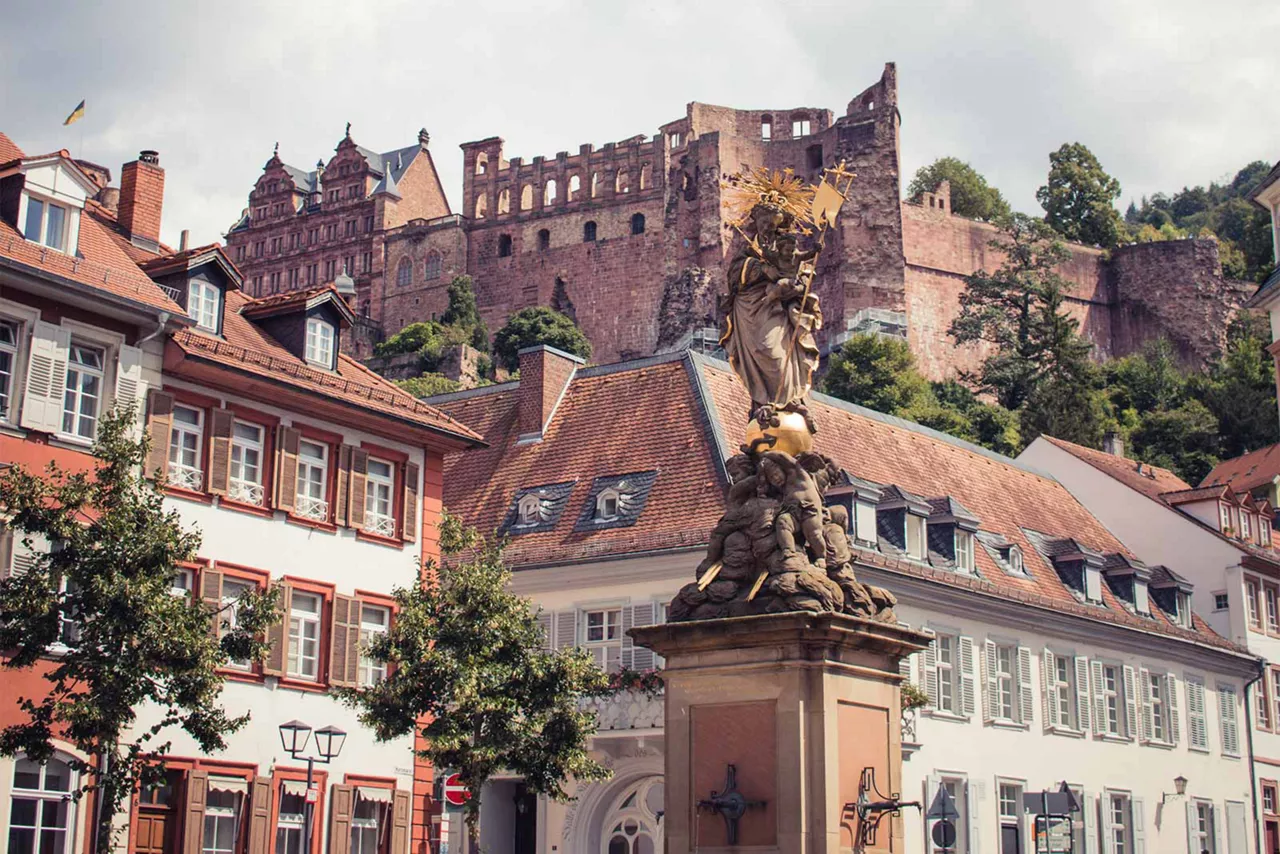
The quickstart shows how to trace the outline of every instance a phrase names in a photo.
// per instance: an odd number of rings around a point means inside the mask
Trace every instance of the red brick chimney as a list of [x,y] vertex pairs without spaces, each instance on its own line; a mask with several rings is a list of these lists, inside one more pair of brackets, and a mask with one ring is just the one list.
[[520,374],[518,396],[519,442],[540,441],[545,430],[572,378],[578,367],[584,363],[584,359],[545,345],[536,345],[519,350],[519,368]]
[[120,193],[117,218],[120,225],[132,236],[159,243],[165,177],[156,151],[145,150],[140,153],[138,160],[126,164],[122,167]]

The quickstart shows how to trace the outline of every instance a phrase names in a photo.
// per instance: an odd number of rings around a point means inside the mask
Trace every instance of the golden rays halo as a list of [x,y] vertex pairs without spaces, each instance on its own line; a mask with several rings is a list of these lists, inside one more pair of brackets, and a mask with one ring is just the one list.
[[764,167],[747,167],[745,170],[722,181],[724,191],[726,218],[731,226],[740,230],[750,221],[751,213],[758,204],[781,211],[793,217],[796,232],[809,234],[814,223],[812,208],[815,188],[794,175],[793,169],[771,170]]

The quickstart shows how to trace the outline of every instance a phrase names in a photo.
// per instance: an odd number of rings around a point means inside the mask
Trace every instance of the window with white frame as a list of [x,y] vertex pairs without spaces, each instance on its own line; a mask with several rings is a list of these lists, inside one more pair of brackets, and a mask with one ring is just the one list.
[[1268,631],[1272,633],[1280,633],[1280,613],[1277,606],[1277,588],[1269,584],[1264,585],[1264,594],[1266,625]]
[[1109,792],[1106,797],[1105,808],[1108,812],[1108,838],[1103,841],[1108,843],[1108,854],[1133,854],[1133,826],[1132,803],[1130,798],[1126,793]]
[[1260,697],[1265,695],[1269,697],[1269,701],[1272,705],[1270,710],[1272,722],[1280,721],[1280,717],[1275,716],[1280,713],[1280,669],[1273,668],[1269,668],[1267,678],[1269,691],[1260,690],[1256,692]]
[[1024,787],[1021,783],[999,782],[998,787],[998,812],[1002,838],[1002,843],[1006,835],[1016,838],[1019,842],[1011,848],[1002,844],[1001,854],[1016,854],[1021,851],[1021,843],[1023,831],[1023,793]]
[[228,495],[234,500],[261,507],[264,499],[263,476],[263,453],[264,427],[246,422],[237,421],[233,424]]
[[1239,732],[1237,714],[1237,695],[1235,686],[1218,683],[1217,688],[1222,748],[1224,754],[1230,756],[1240,756]]
[[907,555],[916,559],[923,560],[926,554],[926,518],[908,512],[904,514],[905,520],[905,543]]
[[1107,735],[1122,737],[1126,737],[1126,729],[1124,720],[1125,710],[1125,687],[1121,666],[1102,663],[1099,667],[1101,682],[1099,694],[1101,698],[1100,707],[1102,714],[1099,724],[1101,732]]
[[1260,544],[1266,547],[1270,547],[1271,543],[1271,523],[1269,518],[1261,517],[1259,523],[1259,538]]
[[792,136],[796,138],[802,137],[810,135],[810,130],[811,126],[810,121],[807,117],[793,117],[792,122]]
[[389,537],[395,535],[395,526],[393,496],[394,480],[394,466],[390,462],[370,457],[367,464],[366,495],[365,530],[371,533]]
[[878,540],[876,514],[876,508],[874,504],[867,501],[855,500],[852,523],[854,537],[861,542],[874,543]]
[[75,820],[75,802],[70,797],[76,786],[76,774],[68,764],[56,756],[41,764],[22,756],[15,761],[10,796],[8,854],[67,854],[74,850]]
[[179,404],[173,406],[170,436],[168,480],[171,485],[199,491],[203,485],[203,473],[201,465],[201,453],[203,438],[204,410]]
[[996,644],[988,655],[988,666],[992,669],[988,676],[988,686],[990,691],[991,717],[997,720],[1015,721],[1018,713],[1017,704],[1018,675],[1017,670],[1017,650],[1016,646]]
[[[239,603],[242,596],[257,588],[252,583],[225,578],[223,582],[222,589],[222,610],[219,616],[219,633],[220,637],[237,628]],[[251,668],[251,662],[247,659],[232,659],[228,665],[238,669],[247,670]]]
[[239,824],[239,814],[242,804],[242,795],[234,791],[229,791],[210,785],[207,796],[204,814],[201,854],[235,854]]
[[1212,802],[1201,800],[1196,800],[1193,805],[1192,826],[1189,830],[1189,834],[1192,844],[1192,854],[1216,854],[1216,837],[1214,823],[1214,811]]
[[286,783],[280,794],[275,850],[274,854],[303,854],[308,850],[304,839],[305,829],[305,788],[300,786],[303,791],[295,791]]
[[175,573],[171,582],[170,593],[175,596],[181,597],[185,597],[191,594],[194,588],[195,574],[193,570],[188,568],[179,568]]
[[1171,742],[1170,715],[1170,682],[1166,674],[1148,673],[1145,677],[1148,683],[1149,695],[1147,699],[1147,713],[1149,717],[1151,739],[1158,742]]
[[350,854],[380,854],[380,824],[382,817],[382,804],[375,800],[362,797],[358,789],[353,808],[351,822]]
[[327,498],[327,483],[329,447],[325,444],[302,439],[299,444],[295,509],[298,515],[310,519],[323,521],[328,519],[329,509]]
[[525,526],[538,524],[541,520],[541,500],[536,494],[530,493],[521,497],[517,506],[517,525]]
[[61,251],[66,251],[68,223],[71,215],[66,207],[27,194],[27,205],[23,236],[28,240]]
[[1246,600],[1248,622],[1250,627],[1262,631],[1262,624],[1261,609],[1259,601],[1260,597],[1260,590],[1258,582],[1253,579],[1246,578],[1245,584]]
[[932,854],[963,854],[971,849],[968,837],[969,823],[968,783],[963,778],[943,777],[936,782],[937,788],[946,790],[954,804],[958,816],[953,820],[955,831],[953,844],[949,846],[939,846],[933,840],[931,831],[928,841],[928,851]]
[[1045,703],[1049,713],[1049,724],[1069,729],[1079,729],[1078,693],[1076,684],[1075,661],[1074,657],[1046,651],[1044,662],[1046,677],[1046,692]]
[[957,570],[971,573],[975,571],[974,552],[974,541],[972,532],[957,529],[954,533],[954,543],[955,565]]
[[1246,540],[1252,539],[1252,522],[1253,514],[1244,510],[1240,510],[1240,517],[1241,529],[1240,531],[1241,537]]
[[1025,573],[1022,550],[1015,544],[1009,547],[1008,552],[1007,562],[1011,571],[1017,573]]
[[69,352],[64,403],[63,432],[86,439],[95,438],[103,390],[105,353],[102,349],[72,342]]
[[322,319],[313,317],[307,320],[306,335],[306,360],[311,363],[326,368],[332,368],[333,362],[334,328],[332,324]]
[[959,677],[957,663],[957,639],[954,635],[937,634],[934,640],[936,678],[937,676],[937,695],[935,705],[935,710],[951,714],[960,714],[960,706],[958,701],[959,685]]
[[0,421],[13,421],[16,414],[11,408],[13,399],[13,379],[17,364],[19,332],[17,324],[4,320],[0,320]]
[[368,646],[376,635],[385,634],[388,629],[390,620],[390,609],[385,607],[366,604],[361,605],[359,681],[362,686],[370,686],[386,678],[387,668],[386,662],[374,659],[367,652]]
[[1220,502],[1219,506],[1220,512],[1220,528],[1224,533],[1232,528],[1232,519],[1231,508],[1225,502]]
[[212,283],[202,280],[194,279],[190,281],[188,292],[188,313],[191,318],[196,321],[198,327],[211,332],[217,332],[220,311],[221,295],[220,289]]
[[1225,611],[1229,609],[1229,595],[1225,592],[1215,592],[1213,595],[1213,607],[1214,611]]
[[619,514],[620,493],[615,489],[605,489],[598,495],[596,507],[595,518],[601,521],[615,520]]
[[319,651],[323,598],[316,594],[293,591],[291,599],[289,617],[289,633],[287,674],[291,677],[313,681],[317,681],[319,674]]
[[599,666],[609,671],[615,671],[620,668],[622,639],[621,626],[622,612],[620,608],[610,608],[582,611],[583,647],[593,654]]

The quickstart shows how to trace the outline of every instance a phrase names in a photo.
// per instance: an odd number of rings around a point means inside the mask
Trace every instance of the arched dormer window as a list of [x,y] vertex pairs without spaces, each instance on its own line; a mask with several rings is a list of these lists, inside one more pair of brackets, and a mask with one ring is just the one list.
[[440,277],[442,273],[443,259],[439,252],[433,250],[428,253],[425,263],[424,273],[426,279],[430,280],[435,279]]
[[1015,544],[1009,547],[1006,561],[1009,567],[1010,571],[1021,574],[1025,572],[1022,549]]
[[538,524],[541,520],[541,500],[537,495],[532,493],[524,496],[520,499],[517,508],[517,525],[525,526]]
[[411,284],[412,276],[412,262],[407,258],[403,258],[398,262],[396,276],[396,283],[398,287],[405,287]]
[[630,222],[631,235],[642,235],[645,231],[645,217],[643,213],[636,213],[632,215]]
[[498,257],[510,257],[512,254],[512,237],[508,234],[501,234],[498,239]]
[[595,221],[587,221],[583,226],[583,242],[595,242],[597,239],[597,225]]
[[610,488],[601,491],[597,498],[594,518],[599,521],[608,521],[618,518],[621,496],[617,489]]

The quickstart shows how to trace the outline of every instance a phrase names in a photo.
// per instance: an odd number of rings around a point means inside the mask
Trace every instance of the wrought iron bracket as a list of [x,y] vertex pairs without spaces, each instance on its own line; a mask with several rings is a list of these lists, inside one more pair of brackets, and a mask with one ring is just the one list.
[[878,827],[885,816],[899,816],[902,808],[911,807],[922,809],[921,803],[917,801],[907,802],[901,800],[900,793],[893,793],[887,796],[881,792],[876,784],[874,767],[867,766],[862,770],[859,783],[858,801],[844,805],[843,809],[845,813],[852,812],[856,815],[855,842],[854,850],[859,852],[876,844]]
[[726,780],[722,791],[713,790],[709,799],[699,800],[696,807],[700,810],[705,808],[721,815],[725,822],[726,828],[727,844],[731,846],[736,845],[738,840],[738,823],[748,809],[755,807],[764,807],[767,803],[762,800],[749,800],[737,789],[736,766],[729,763],[726,770]]

